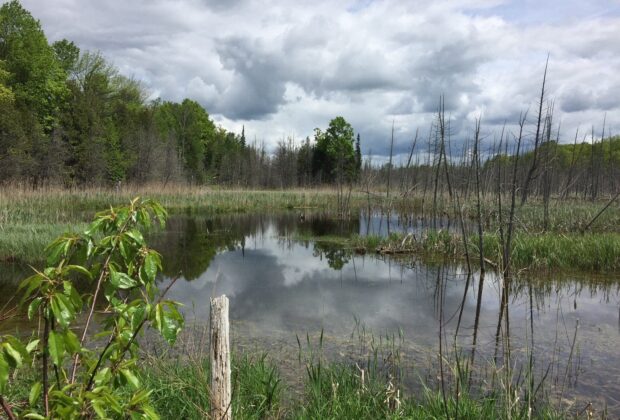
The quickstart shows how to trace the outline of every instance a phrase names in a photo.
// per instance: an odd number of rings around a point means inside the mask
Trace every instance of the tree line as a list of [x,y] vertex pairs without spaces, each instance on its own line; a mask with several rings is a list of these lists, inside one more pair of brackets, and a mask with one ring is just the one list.
[[281,141],[274,153],[268,153],[264,145],[246,140],[245,131],[234,133],[216,125],[204,108],[194,100],[186,99],[179,103],[159,100],[148,101],[145,90],[138,81],[124,76],[98,52],[81,51],[75,43],[65,39],[49,44],[39,22],[16,0],[3,4],[0,10],[0,182],[28,184],[34,188],[50,184],[68,186],[112,185],[122,182],[141,184],[149,182],[185,182],[193,184],[213,183],[253,187],[285,187],[327,182],[335,175],[351,180],[358,176],[361,159],[359,135],[356,146],[352,126],[341,117],[334,118],[324,131],[317,129],[312,144],[308,138],[301,146],[289,139]]
[[384,163],[373,162],[371,157],[362,158],[360,136],[344,118],[337,117],[302,141],[287,138],[280,140],[274,150],[268,151],[263,143],[246,139],[245,127],[237,134],[218,126],[198,102],[188,99],[178,102],[147,99],[148,95],[139,81],[124,76],[98,52],[84,51],[68,39],[49,43],[39,22],[16,0],[0,6],[0,184],[24,184],[35,188],[48,185],[71,187],[156,183],[214,184],[252,188],[285,188],[335,184],[350,190],[354,186],[368,192],[372,189],[398,190],[404,196],[416,192],[425,196],[456,189],[465,197],[473,190],[475,154],[479,160],[479,181],[483,193],[491,191],[498,176],[507,181],[513,170],[522,204],[531,195],[555,194],[565,198],[579,196],[595,199],[602,194],[617,192],[620,157],[620,141],[603,130],[577,134],[568,141],[561,141],[559,124],[554,121],[553,102],[545,96],[546,68],[535,114],[530,122],[524,114],[518,124],[523,133],[504,132],[495,134],[492,141],[472,138],[459,139],[461,155],[451,145],[450,121],[442,118],[440,110],[425,137],[416,132],[405,162],[395,163],[392,156],[394,137],[392,129],[389,160]]

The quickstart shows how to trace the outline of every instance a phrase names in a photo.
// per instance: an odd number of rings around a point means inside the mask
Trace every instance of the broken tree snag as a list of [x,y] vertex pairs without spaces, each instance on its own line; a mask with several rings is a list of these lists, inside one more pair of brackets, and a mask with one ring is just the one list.
[[229,333],[229,299],[224,295],[216,298],[212,298],[210,304],[210,350],[211,372],[211,388],[210,392],[211,406],[211,418],[219,420],[231,420],[231,373],[230,356]]

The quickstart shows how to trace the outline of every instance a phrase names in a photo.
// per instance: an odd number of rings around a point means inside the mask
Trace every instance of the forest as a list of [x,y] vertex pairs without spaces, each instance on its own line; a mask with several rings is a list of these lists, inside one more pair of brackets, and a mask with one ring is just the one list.
[[[246,139],[245,126],[240,133],[231,132],[217,125],[199,103],[189,97],[180,103],[150,98],[141,81],[126,77],[97,51],[83,51],[73,42],[65,39],[49,43],[38,21],[15,0],[0,7],[0,183],[32,187],[57,186],[66,188],[156,184],[220,185],[249,188],[291,188],[340,183],[379,187],[391,184],[407,192],[428,190],[442,156],[465,190],[472,181],[472,139],[452,140],[465,142],[459,155],[445,151],[450,150],[445,129],[435,122],[424,139],[413,138],[407,162],[362,157],[360,136],[344,118],[336,117],[304,139],[287,138],[280,140],[275,150],[268,150],[260,139]],[[617,191],[616,180],[620,166],[620,138],[605,135],[605,127],[563,139],[553,119],[553,103],[546,98],[543,85],[537,114],[523,127],[518,172],[526,190],[542,194],[544,181],[551,187],[550,192],[566,197],[580,194],[593,198],[602,192]],[[507,163],[517,155],[516,140],[503,138],[479,144],[483,185],[492,188],[488,180],[502,163]],[[390,151],[395,142],[392,132]],[[391,137],[386,132],[386,144]]]
[[159,99],[147,100],[147,93],[140,81],[125,77],[98,52],[83,51],[74,43],[65,39],[49,43],[38,21],[16,1],[2,5],[0,10],[0,178],[2,183],[23,183],[35,188],[47,185],[58,185],[68,187],[114,185],[121,181],[140,185],[148,182],[239,185],[253,187],[308,185],[315,182],[326,182],[333,167],[346,165],[351,177],[361,162],[359,136],[354,150],[353,128],[342,118],[334,118],[324,132],[317,129],[312,146],[308,138],[301,146],[290,140],[282,140],[273,156],[255,139],[249,142],[244,132],[234,133],[216,125],[204,108],[191,98],[178,103]]

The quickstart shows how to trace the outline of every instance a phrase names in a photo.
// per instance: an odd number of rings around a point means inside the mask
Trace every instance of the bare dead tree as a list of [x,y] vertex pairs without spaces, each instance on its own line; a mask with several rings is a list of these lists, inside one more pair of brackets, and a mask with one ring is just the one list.
[[390,148],[389,161],[387,171],[387,186],[386,199],[389,200],[390,192],[390,185],[392,166],[393,153],[394,135],[394,120],[393,120],[391,132]]
[[535,175],[537,168],[537,158],[539,145],[541,138],[541,127],[543,119],[543,108],[545,93],[545,88],[547,73],[549,58],[548,54],[544,72],[543,79],[539,101],[539,105],[536,128],[535,140],[532,158],[532,162],[525,179],[522,191],[521,201],[521,205],[525,204],[528,196],[530,185]]

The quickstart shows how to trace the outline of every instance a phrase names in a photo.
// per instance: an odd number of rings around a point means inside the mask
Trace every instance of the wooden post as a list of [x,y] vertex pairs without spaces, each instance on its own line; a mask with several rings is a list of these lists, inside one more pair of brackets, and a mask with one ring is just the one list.
[[224,295],[216,298],[212,298],[210,304],[210,350],[211,372],[211,388],[210,392],[211,406],[211,418],[217,420],[232,420],[231,393],[231,375],[230,354],[229,331],[229,299]]

